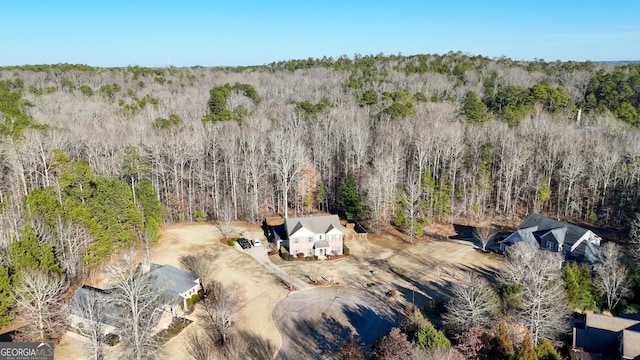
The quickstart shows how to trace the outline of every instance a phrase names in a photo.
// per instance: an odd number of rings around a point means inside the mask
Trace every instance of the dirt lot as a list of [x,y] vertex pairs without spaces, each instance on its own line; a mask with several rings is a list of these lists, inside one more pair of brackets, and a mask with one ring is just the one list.
[[[349,241],[345,244],[351,249],[351,256],[334,260],[284,262],[276,256],[271,256],[272,260],[288,273],[307,283],[315,282],[317,286],[342,285],[364,290],[400,310],[407,304],[412,302],[427,309],[447,300],[451,283],[460,278],[464,271],[472,269],[491,275],[500,265],[502,260],[500,256],[482,253],[474,249],[471,242],[463,240],[420,240],[410,244],[403,241],[393,234],[386,233],[379,236],[369,235],[369,240],[362,242]],[[161,240],[151,249],[151,260],[156,263],[180,266],[180,256],[208,248],[215,253],[217,268],[215,278],[225,284],[241,287],[245,293],[245,305],[237,325],[237,331],[251,340],[249,354],[254,358],[272,357],[282,345],[282,339],[272,316],[275,305],[289,294],[282,281],[266,271],[264,267],[242,250],[224,245],[220,241],[220,233],[212,224],[173,224],[163,228]],[[165,358],[186,358],[184,333],[168,341],[165,347]],[[66,336],[56,348],[56,359],[77,358],[79,349],[78,342]],[[264,239],[263,233],[258,224],[235,223],[233,235]],[[447,239],[449,235],[454,235],[453,227],[432,230],[442,234],[441,238]],[[197,321],[189,327],[199,325]]]

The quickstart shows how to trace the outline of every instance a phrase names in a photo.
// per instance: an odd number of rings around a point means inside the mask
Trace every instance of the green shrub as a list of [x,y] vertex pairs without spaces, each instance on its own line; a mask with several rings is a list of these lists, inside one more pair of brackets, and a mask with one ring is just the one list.
[[205,221],[205,217],[206,215],[204,211],[200,209],[197,209],[192,212],[193,217],[196,222],[203,222]]
[[350,249],[345,245],[344,244],[343,254],[346,255],[350,255]]
[[234,246],[236,242],[239,239],[237,238],[230,238],[228,241],[228,245],[230,246]]
[[203,290],[199,290],[196,294],[192,295],[190,299],[192,302],[194,304],[200,301],[204,298],[204,294]]
[[110,346],[113,346],[119,343],[120,341],[119,336],[115,334],[106,334],[105,338],[104,339],[104,343]]

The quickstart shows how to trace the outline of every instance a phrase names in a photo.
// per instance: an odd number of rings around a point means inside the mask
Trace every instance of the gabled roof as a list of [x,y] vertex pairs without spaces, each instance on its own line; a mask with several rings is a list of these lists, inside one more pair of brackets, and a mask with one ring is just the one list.
[[536,239],[539,238],[545,241],[551,241],[555,242],[560,246],[564,245],[567,229],[566,225],[564,227],[552,229],[552,230],[545,229],[534,232],[533,235]]
[[599,246],[587,241],[583,241],[566,257],[570,260],[576,260],[585,262],[591,264],[595,263],[596,259],[596,255],[598,251]]
[[[524,220],[518,229],[524,229],[536,226],[538,231],[559,229],[566,228],[562,244],[571,246],[586,234],[589,230],[575,225],[559,221],[536,214],[532,214]],[[556,234],[560,236],[560,233]]]
[[507,245],[512,245],[516,243],[523,240],[529,243],[533,244],[537,244],[537,241],[533,234],[538,229],[537,225],[532,227],[518,229],[504,240],[503,243]]
[[197,283],[198,278],[197,278],[191,273],[170,265],[162,265],[152,264],[152,270],[144,275],[152,288],[163,293],[163,298],[168,301],[172,301],[177,300],[180,294],[194,287]]
[[285,225],[287,230],[287,234],[289,237],[304,229],[313,234],[325,234],[333,231],[337,231],[343,233],[342,227],[340,223],[337,215],[326,215],[322,216],[315,216],[296,218],[290,218],[285,221]]

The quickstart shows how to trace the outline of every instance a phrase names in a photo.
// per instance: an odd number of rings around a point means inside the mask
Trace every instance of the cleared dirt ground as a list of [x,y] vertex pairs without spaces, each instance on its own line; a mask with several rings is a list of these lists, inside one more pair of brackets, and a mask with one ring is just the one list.
[[[314,283],[313,287],[320,286],[342,285],[362,290],[400,311],[409,303],[413,302],[428,311],[434,304],[443,303],[448,298],[450,285],[459,279],[464,272],[472,269],[490,275],[498,268],[503,260],[500,256],[478,252],[470,241],[446,239],[456,234],[451,226],[432,230],[442,235],[438,237],[445,240],[420,240],[410,244],[389,233],[384,233],[378,236],[369,235],[369,240],[360,242],[351,241],[345,242],[351,250],[351,256],[333,260],[283,262],[277,255],[269,257],[288,274],[306,283]],[[272,358],[282,346],[282,338],[273,317],[273,310],[280,301],[290,294],[282,280],[271,274],[257,261],[242,250],[220,243],[221,234],[214,225],[189,223],[166,226],[158,243],[151,250],[151,260],[156,263],[180,266],[180,256],[206,249],[214,251],[216,267],[215,278],[224,284],[241,287],[245,293],[245,305],[236,326],[237,332],[244,337],[251,339],[249,357],[254,358]],[[65,336],[56,348],[56,359],[80,358],[78,339]],[[185,336],[184,331],[165,345],[165,358],[188,358],[185,348]],[[234,225],[233,236],[265,239],[262,230],[258,225],[239,222]],[[196,320],[190,327],[198,326],[197,318],[192,314],[191,319]]]

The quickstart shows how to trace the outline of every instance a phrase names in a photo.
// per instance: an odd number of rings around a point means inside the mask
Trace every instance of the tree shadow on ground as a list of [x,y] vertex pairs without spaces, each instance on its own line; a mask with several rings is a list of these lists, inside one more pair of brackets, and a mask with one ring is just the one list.
[[289,339],[297,350],[285,354],[281,352],[278,354],[278,358],[283,360],[306,359],[310,357],[313,359],[324,359],[336,353],[339,349],[344,339],[350,335],[351,329],[337,321],[333,318],[325,315],[321,321],[316,323],[306,319],[295,320],[293,326],[293,335]]
[[265,339],[254,333],[246,331],[240,331],[239,335],[248,343],[247,358],[254,359],[271,359],[277,351],[276,346],[267,339]]
[[376,340],[390,331],[393,327],[398,325],[398,314],[390,308],[388,312],[382,313],[374,312],[371,308],[361,305],[354,307],[347,307],[342,309],[349,322],[354,329],[354,338],[358,344],[365,345],[371,345]]

